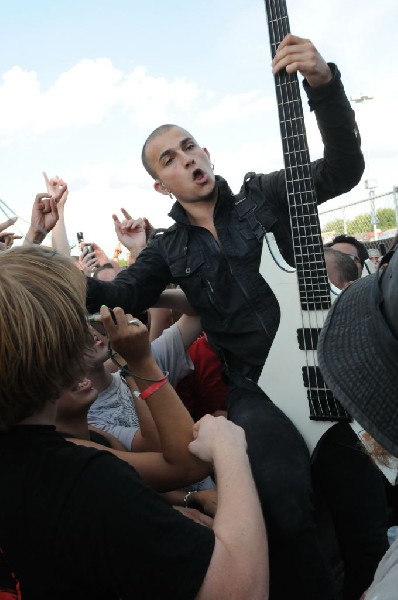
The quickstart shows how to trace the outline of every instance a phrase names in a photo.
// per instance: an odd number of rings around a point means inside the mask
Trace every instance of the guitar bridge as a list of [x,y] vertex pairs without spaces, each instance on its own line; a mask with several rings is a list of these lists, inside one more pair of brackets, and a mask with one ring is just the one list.
[[327,387],[320,370],[319,367],[307,366],[302,368],[304,385],[307,389],[307,396],[309,404],[310,420],[321,421],[352,422],[351,417]]

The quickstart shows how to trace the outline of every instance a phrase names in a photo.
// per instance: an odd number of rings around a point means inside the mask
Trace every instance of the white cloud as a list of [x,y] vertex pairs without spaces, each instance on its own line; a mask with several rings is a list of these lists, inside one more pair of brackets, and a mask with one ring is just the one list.
[[62,74],[55,81],[46,91],[42,91],[37,73],[24,71],[21,67],[15,66],[2,76],[3,83],[0,87],[0,132],[21,131],[38,134],[62,128],[78,127],[84,125],[98,124],[112,108],[118,107],[127,113],[132,122],[143,124],[164,119],[174,111],[188,111],[201,93],[196,85],[181,78],[169,81],[162,77],[154,77],[148,74],[143,67],[135,67],[131,73],[125,73],[115,68],[110,60],[104,57],[94,60],[84,59]]
[[218,103],[208,109],[201,112],[198,118],[198,122],[202,124],[217,124],[247,119],[251,117],[255,117],[275,108],[275,99],[263,96],[259,90],[254,90],[249,92],[232,95],[228,94],[219,100]]
[[136,67],[131,74],[127,74],[119,90],[119,96],[121,104],[128,113],[132,122],[143,124],[159,123],[167,120],[170,114],[175,110],[188,111],[199,97],[200,91],[196,85],[180,78],[170,82],[163,77],[154,77],[148,74],[144,67]]

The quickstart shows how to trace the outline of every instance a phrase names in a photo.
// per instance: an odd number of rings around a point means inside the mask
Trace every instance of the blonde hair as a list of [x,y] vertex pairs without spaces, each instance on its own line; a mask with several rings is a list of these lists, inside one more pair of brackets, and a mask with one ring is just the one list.
[[49,402],[55,402],[62,388],[72,385],[84,368],[83,352],[88,333],[85,304],[86,287],[85,278],[68,257],[62,255],[51,249],[37,246],[13,248],[0,254],[0,430],[4,430],[39,411]]

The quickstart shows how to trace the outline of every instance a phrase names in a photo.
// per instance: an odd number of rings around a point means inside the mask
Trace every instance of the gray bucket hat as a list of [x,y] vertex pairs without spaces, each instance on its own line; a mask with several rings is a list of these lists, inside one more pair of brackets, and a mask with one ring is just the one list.
[[396,457],[398,457],[398,246],[383,258],[381,271],[358,280],[349,285],[336,300],[330,310],[320,336],[318,347],[318,358],[321,371],[327,384],[344,407],[352,416],[379,444]]

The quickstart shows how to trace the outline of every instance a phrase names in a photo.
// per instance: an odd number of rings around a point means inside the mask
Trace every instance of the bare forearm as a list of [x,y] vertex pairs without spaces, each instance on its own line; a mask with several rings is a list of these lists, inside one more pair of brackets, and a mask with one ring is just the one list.
[[[140,398],[134,398],[134,403],[139,423],[140,429],[133,438],[131,449],[133,451],[141,451],[161,452],[161,443],[156,425],[149,409],[145,401]],[[129,382],[132,378],[127,378],[131,390],[136,389],[136,385]]]
[[171,326],[173,322],[171,309],[166,308],[149,308],[150,318],[150,336],[149,338],[151,342],[159,337],[163,332],[163,331]]
[[58,251],[68,256],[72,255],[69,242],[67,236],[63,212],[59,208],[59,219],[54,228],[52,232],[52,247]]
[[28,231],[23,242],[23,245],[34,244],[41,244],[47,235],[43,232],[32,226],[30,226]]
[[220,447],[215,457],[215,466],[217,477],[218,505],[213,527],[216,539],[214,553],[205,579],[198,596],[198,600],[211,600],[222,596],[232,599],[249,598],[253,600],[263,600],[268,598],[269,577],[268,572],[268,552],[266,532],[260,504],[252,476],[247,454],[238,448],[234,449]]
[[188,301],[185,294],[182,289],[176,288],[178,289],[167,289],[163,291],[159,297],[158,301],[152,307],[159,308],[169,308],[178,312],[190,315],[195,315],[197,314]]
[[[208,475],[211,469],[209,465],[200,461],[189,452],[188,445],[193,438],[192,430],[193,421],[189,413],[170,384],[168,382],[145,400],[157,429],[159,436],[163,457],[170,464],[178,464],[186,467],[189,472],[193,467],[198,474],[198,480]],[[164,375],[151,355],[151,357],[127,366],[132,370],[132,372],[147,379],[160,380]],[[151,383],[138,377],[134,380],[141,392],[152,384]]]

